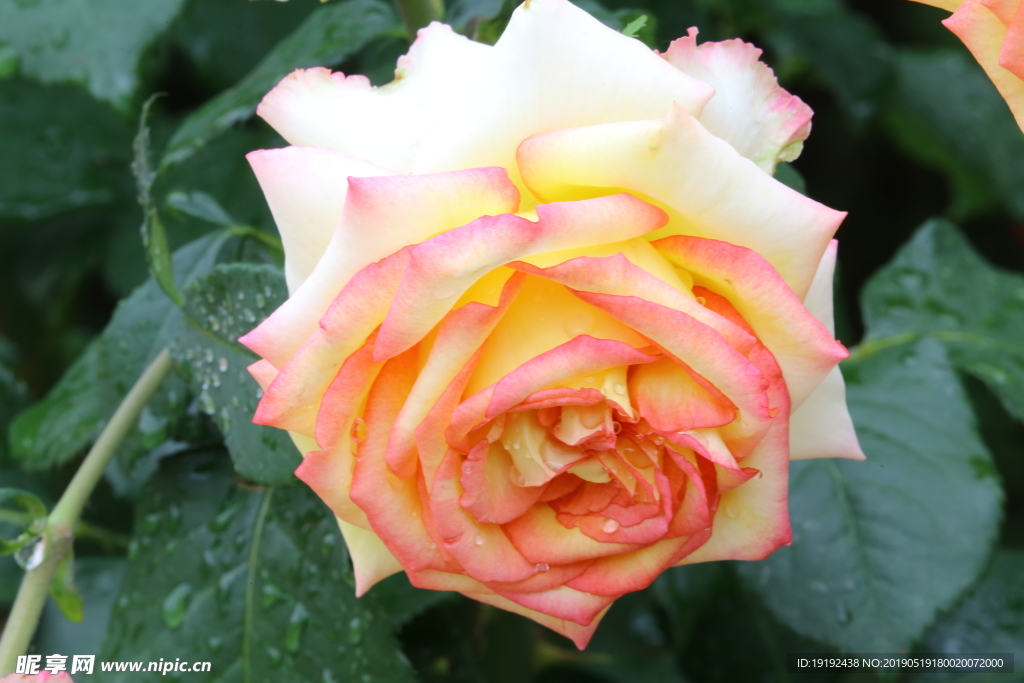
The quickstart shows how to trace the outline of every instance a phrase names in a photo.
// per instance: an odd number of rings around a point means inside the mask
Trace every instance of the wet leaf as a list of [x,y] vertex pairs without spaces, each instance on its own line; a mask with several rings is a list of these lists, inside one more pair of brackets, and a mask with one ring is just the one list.
[[998,531],[1003,493],[989,453],[979,436],[971,407],[940,343],[928,338],[914,344],[887,348],[844,365],[848,401],[867,462],[828,459],[792,462],[789,503],[793,530],[793,547],[783,547],[762,562],[738,564],[739,572],[777,617],[799,633],[852,652],[904,652],[924,632],[940,610],[948,608],[979,575]]
[[281,485],[296,482],[292,474],[300,461],[300,455],[286,431],[251,423],[262,392],[246,368],[258,359],[236,341],[255,327],[286,299],[286,288],[281,270],[273,266],[246,264],[225,264],[195,280],[185,291],[185,310],[190,319],[172,348],[173,355],[188,378],[201,410],[212,418],[222,433],[237,470],[243,477],[262,484]]
[[[267,680],[318,683],[326,681],[410,681],[412,672],[391,635],[391,622],[366,599],[356,599],[346,549],[334,517],[306,487],[275,489],[237,485],[226,456],[220,451],[178,458],[166,464],[141,497],[126,576],[98,660],[156,660],[170,653],[188,653],[192,659],[210,661],[215,680],[233,682]],[[109,674],[111,683],[162,681],[160,673]]]
[[[45,398],[17,416],[11,426],[12,455],[28,469],[42,469],[61,464],[73,458],[92,442],[145,367],[182,329],[183,315],[151,278],[122,301],[106,329],[75,362]],[[177,422],[185,417],[189,397],[185,382],[171,375],[140,415],[139,433],[132,435],[122,447],[123,457],[128,459],[160,444],[172,433]],[[176,251],[173,261],[177,281],[186,284],[213,268],[230,235],[220,232],[208,235]]]
[[170,25],[185,0],[102,0],[23,0],[0,3],[0,44],[4,44],[18,56],[21,75],[46,83],[74,83],[82,85],[95,97],[126,111],[139,84],[138,63],[145,48]]
[[944,346],[951,361],[960,369],[977,377],[1000,399],[1008,412],[1024,421],[1024,276],[994,268],[983,260],[951,223],[932,220],[924,225],[887,266],[877,273],[863,291],[862,299],[868,334],[861,352],[865,353],[894,344],[909,343],[924,336],[935,339]]

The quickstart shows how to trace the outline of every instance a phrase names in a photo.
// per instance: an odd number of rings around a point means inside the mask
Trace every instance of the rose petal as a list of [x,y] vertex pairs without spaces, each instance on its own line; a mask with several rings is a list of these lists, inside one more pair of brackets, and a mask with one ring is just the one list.
[[402,570],[402,566],[390,552],[380,538],[372,532],[349,523],[342,519],[337,519],[352,561],[356,588],[356,597],[361,597],[378,582]]
[[321,68],[294,71],[265,97],[256,111],[292,145],[326,148],[364,159],[398,173],[405,173],[416,150],[438,121],[463,107],[462,100],[475,92],[486,73],[493,49],[454,33],[449,26],[435,22],[420,30],[408,54],[399,59],[395,82],[379,88],[372,87],[364,76],[346,76]]
[[532,0],[519,6],[495,47],[485,76],[477,82],[474,96],[457,109],[453,109],[418,154],[411,170],[425,172],[493,165],[509,168],[512,179],[523,189],[516,172],[516,144],[537,133],[569,127],[663,117],[674,101],[696,114],[713,94],[713,89],[665,63],[646,46],[607,27],[567,0]]
[[700,114],[699,121],[714,135],[730,143],[740,154],[753,161],[768,173],[773,173],[777,161],[791,161],[799,155],[803,140],[810,134],[812,111],[805,103],[779,86],[772,70],[760,60],[763,51],[739,39],[697,44],[697,28],[689,28],[688,35],[672,42],[663,57],[680,70],[714,87],[716,93]]
[[649,240],[681,233],[715,239],[750,248],[768,260],[801,298],[806,292],[825,248],[845,215],[822,205],[774,180],[725,141],[715,137],[682,108],[675,105],[664,120],[626,122],[558,130],[533,136],[521,143],[517,156],[525,183],[540,199],[592,197],[626,188],[649,200],[654,200],[670,214],[670,224],[648,236]]
[[361,160],[334,151],[310,147],[288,147],[280,149],[260,150],[249,153],[247,158],[260,184],[282,239],[285,255],[285,274],[289,292],[294,292],[310,274],[326,250],[341,217],[347,194],[349,176],[358,177],[392,175],[390,171]]

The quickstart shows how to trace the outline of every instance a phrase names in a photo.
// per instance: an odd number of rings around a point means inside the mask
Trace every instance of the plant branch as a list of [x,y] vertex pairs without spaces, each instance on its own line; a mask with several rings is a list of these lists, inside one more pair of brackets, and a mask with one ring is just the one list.
[[117,409],[84,460],[62,496],[48,518],[43,537],[44,549],[43,560],[39,565],[26,571],[0,641],[0,677],[13,673],[18,656],[26,653],[38,623],[58,563],[71,552],[74,534],[84,507],[114,452],[136,423],[141,410],[172,369],[172,362],[168,349],[163,349],[142,374]]
[[395,0],[396,6],[406,28],[410,41],[415,41],[419,29],[424,27],[433,21],[439,21],[443,18],[444,9],[443,0]]

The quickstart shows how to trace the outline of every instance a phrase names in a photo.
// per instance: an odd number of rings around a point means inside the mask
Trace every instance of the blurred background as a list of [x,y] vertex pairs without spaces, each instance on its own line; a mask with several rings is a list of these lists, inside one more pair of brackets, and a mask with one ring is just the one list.
[[[131,166],[141,105],[152,93],[161,93],[148,118],[155,159],[166,149],[174,155],[153,190],[173,250],[219,227],[221,213],[233,224],[277,234],[244,153],[285,143],[250,111],[257,97],[292,67],[321,64],[386,83],[409,44],[386,4],[368,1],[342,16],[333,1],[252,2],[245,0],[0,0],[0,428],[50,390],[110,320],[118,302],[149,277],[139,227],[143,219]],[[701,42],[739,37],[760,47],[782,84],[814,109],[813,130],[799,159],[779,171],[780,179],[826,205],[850,212],[839,233],[838,337],[853,348],[865,333],[858,299],[865,284],[930,217],[954,221],[983,258],[1002,269],[1024,272],[1024,138],[992,85],[961,43],[939,23],[948,13],[904,0],[601,0],[580,0],[580,5],[617,30],[643,14],[649,17],[637,36],[659,51],[697,25]],[[829,651],[829,647],[783,626],[726,564],[663,576],[651,590],[623,599],[586,653],[576,653],[523,620],[463,599],[426,604],[397,631],[403,650],[423,681],[696,681],[877,680],[872,673],[830,674],[805,679],[785,672],[785,651]],[[37,643],[38,651],[99,651],[132,536],[136,489],[107,481],[94,496],[85,518],[96,528],[79,538],[79,587],[87,603],[87,628],[73,627],[48,607]],[[1006,495],[1000,545],[1024,550],[1024,430],[978,380],[962,375],[979,429],[1001,475]],[[30,472],[14,461],[7,438],[0,442],[0,485],[29,489],[52,505],[74,472],[76,462]],[[445,19],[465,34],[493,41],[511,7],[496,0],[450,0]],[[13,598],[21,572],[12,558],[0,558],[0,621]],[[366,40],[345,16],[372,17],[390,27]],[[191,137],[179,127],[199,112],[217,122]]]

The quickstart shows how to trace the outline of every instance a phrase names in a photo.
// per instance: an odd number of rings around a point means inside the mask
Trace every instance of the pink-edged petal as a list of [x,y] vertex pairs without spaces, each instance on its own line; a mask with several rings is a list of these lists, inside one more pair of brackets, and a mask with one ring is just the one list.
[[364,76],[348,76],[321,68],[294,71],[263,99],[256,112],[293,145],[322,147],[363,159],[400,173],[407,172],[415,151],[440,120],[463,107],[463,100],[474,93],[488,69],[492,48],[454,33],[450,27],[436,22],[420,30],[407,55],[399,59],[395,81],[382,87],[372,87]]
[[385,449],[390,425],[400,409],[414,381],[417,364],[414,353],[407,353],[386,363],[369,394],[364,415],[367,426],[367,436],[359,446],[350,493],[352,499],[366,514],[372,529],[385,543],[390,551],[408,571],[413,572],[428,569],[452,570],[427,531],[425,516],[416,479],[400,479],[391,473],[385,461]]
[[[565,287],[551,280],[540,277],[527,277],[520,292],[493,331],[481,351],[480,361],[467,388],[467,395],[472,395],[494,384],[532,359],[561,345],[580,335],[587,335],[602,339],[612,339],[637,348],[650,344],[643,337],[610,315],[576,297]],[[583,388],[584,384],[576,383],[571,388]]]
[[707,531],[682,538],[664,540],[637,551],[621,555],[599,559],[585,572],[578,577],[570,581],[567,585],[578,590],[593,594],[615,597],[627,593],[645,589],[663,572],[674,564],[681,555],[686,555],[695,550],[711,535]]
[[[282,370],[267,389],[257,409],[254,422],[278,427],[310,436],[314,436],[316,419],[322,397],[348,358],[360,348],[383,320],[408,262],[409,249],[405,249],[363,269],[349,282],[332,304],[322,323],[303,344],[299,352],[278,360]],[[273,316],[239,341],[274,362],[277,338],[282,335],[281,321],[275,321]]]
[[731,422],[736,416],[736,407],[719,393],[703,387],[689,371],[668,357],[650,364],[634,368],[629,381],[630,398],[640,414],[655,430],[671,432],[707,427],[723,426]]
[[663,226],[667,218],[661,210],[627,193],[582,201],[553,203],[536,207],[539,221],[535,222],[514,215],[484,216],[460,228],[443,233],[414,247],[411,252],[411,260],[381,330],[375,357],[380,360],[396,355],[421,339],[451,308],[468,289],[485,275],[502,265],[534,254],[620,241],[647,234]]
[[565,584],[585,571],[592,564],[591,560],[563,565],[536,565],[536,573],[531,577],[519,582],[507,583],[490,582],[486,585],[493,590],[499,591],[503,594],[512,593],[535,593],[549,591]]
[[503,524],[520,516],[536,502],[544,491],[541,487],[522,487],[511,483],[510,472],[513,466],[513,459],[499,441],[491,444],[482,439],[469,453],[462,466],[460,479],[464,492],[459,500],[459,505],[474,516],[481,523]]
[[352,481],[355,460],[347,445],[340,445],[331,449],[314,451],[306,455],[294,474],[314,491],[336,516],[350,524],[367,529],[371,526],[363,511],[352,500],[349,493]]
[[515,273],[504,285],[498,306],[490,306],[477,302],[471,302],[449,313],[441,323],[425,363],[419,373],[409,397],[395,421],[388,444],[388,462],[393,471],[402,478],[407,478],[415,471],[416,447],[416,430],[451,383],[484,343],[514,299],[525,277]]
[[1021,65],[1021,51],[1014,52],[1015,47],[1010,47],[1006,59],[1006,65],[1001,65],[1001,53],[1007,40],[1007,28],[993,12],[977,0],[965,0],[955,12],[942,23],[961,39],[992,81],[1011,109],[1019,126],[1024,131],[1024,68],[1020,76],[1008,67]]
[[562,386],[568,381],[580,376],[624,365],[640,364],[657,360],[658,356],[650,354],[614,340],[596,339],[587,335],[581,335],[528,361],[490,387],[471,396],[454,411],[447,437],[449,443],[465,452],[471,447],[467,440],[469,433],[485,422],[511,409],[541,389]]
[[1024,79],[1024,12],[1020,8],[1020,4],[1016,3],[1017,7],[1007,25],[1007,33],[999,54],[999,65],[1013,73],[1019,79]]
[[675,105],[664,120],[626,122],[558,130],[533,136],[520,145],[517,157],[525,182],[538,197],[583,198],[617,191],[622,187],[656,202],[670,214],[668,226],[648,237],[652,239],[678,234],[706,237],[748,247],[769,260],[800,298],[806,293],[822,254],[845,214],[826,207],[777,182],[723,140],[717,138],[681,107]]
[[833,339],[832,335],[823,323],[812,315],[768,261],[750,249],[715,240],[684,236],[674,236],[656,241],[654,245],[680,267],[685,267],[694,277],[695,284],[708,288],[727,298],[754,331],[758,339],[770,350],[782,369],[793,405],[799,406],[838,362],[849,355],[845,348]]
[[709,382],[738,409],[737,419],[722,430],[735,442],[734,449],[743,453],[761,438],[770,425],[773,418],[765,392],[769,382],[760,369],[730,345],[715,331],[681,312],[635,298],[582,292],[576,292],[577,296],[607,311],[651,340],[676,360]]
[[581,625],[575,622],[554,617],[522,606],[500,595],[490,592],[466,592],[465,595],[470,598],[528,618],[568,638],[581,650],[585,649],[598,625],[606,612],[607,608],[598,614],[586,625]]
[[713,89],[670,66],[640,42],[612,30],[567,0],[531,0],[517,8],[493,51],[493,57],[485,77],[476,84],[475,96],[467,100],[464,107],[451,112],[418,154],[412,168],[416,173],[489,165],[506,167],[517,184],[515,146],[522,140],[537,133],[569,127],[663,117],[672,103],[676,101],[696,115],[713,94]]
[[699,120],[711,133],[728,142],[743,156],[753,161],[768,173],[773,173],[777,161],[791,161],[799,155],[803,141],[810,134],[812,111],[805,103],[779,86],[772,70],[760,60],[763,51],[739,39],[697,44],[697,28],[690,28],[687,36],[673,41],[663,57],[680,70],[714,87],[716,93],[700,114]]
[[529,561],[547,565],[568,564],[591,560],[601,557],[619,554],[642,548],[642,545],[622,543],[603,543],[587,536],[580,530],[567,528],[557,520],[555,511],[547,503],[538,503],[520,517],[502,526],[508,537]]
[[339,518],[338,523],[346,543],[353,566],[353,570],[356,586],[356,597],[361,597],[378,582],[402,570],[402,566],[376,534]]
[[530,259],[510,264],[513,268],[557,282],[573,290],[635,297],[680,311],[714,329],[742,353],[748,351],[755,342],[753,336],[702,305],[691,292],[692,282],[681,291],[667,280],[676,276],[671,263],[650,243],[637,239],[608,246],[623,250],[610,256],[581,256],[561,261],[558,252],[541,256],[544,261],[554,261],[556,265],[540,266],[530,263],[539,259]]
[[515,211],[519,202],[519,193],[509,181],[504,168],[475,168],[447,173],[417,176],[403,175],[349,179],[349,189],[340,222],[325,252],[310,276],[297,291],[255,331],[246,337],[244,343],[280,369],[317,329],[318,324],[332,302],[359,271],[411,245],[417,244],[435,235],[468,223],[481,216]]
[[499,595],[527,609],[583,626],[590,625],[619,595],[601,596],[577,590],[566,585],[562,585],[546,591],[525,593],[491,588]]
[[457,451],[450,450],[437,472],[429,499],[435,527],[447,550],[454,556],[469,575],[479,581],[516,582],[531,577],[536,573],[535,564],[526,560],[506,536],[499,524],[479,523],[460,503],[463,491],[459,481],[461,457]]
[[257,382],[261,389],[266,390],[279,373],[279,371],[272,364],[265,360],[259,360],[246,367],[250,374]]
[[360,177],[391,175],[391,171],[341,153],[313,147],[289,147],[280,149],[257,150],[246,156],[260,184],[282,239],[285,255],[285,275],[289,291],[293,293],[310,274],[326,250],[341,218],[351,175]]
[[[762,346],[751,356],[770,380],[767,391],[770,403],[776,412],[776,417],[767,433],[750,454],[743,457],[744,475],[756,469],[757,475],[727,491],[717,491],[720,496],[712,527],[712,536],[706,543],[682,560],[680,564],[727,559],[762,560],[779,547],[791,542],[792,536],[789,520],[788,502],[789,428],[790,409],[787,390],[773,358]],[[702,464],[702,469],[712,464]]]

